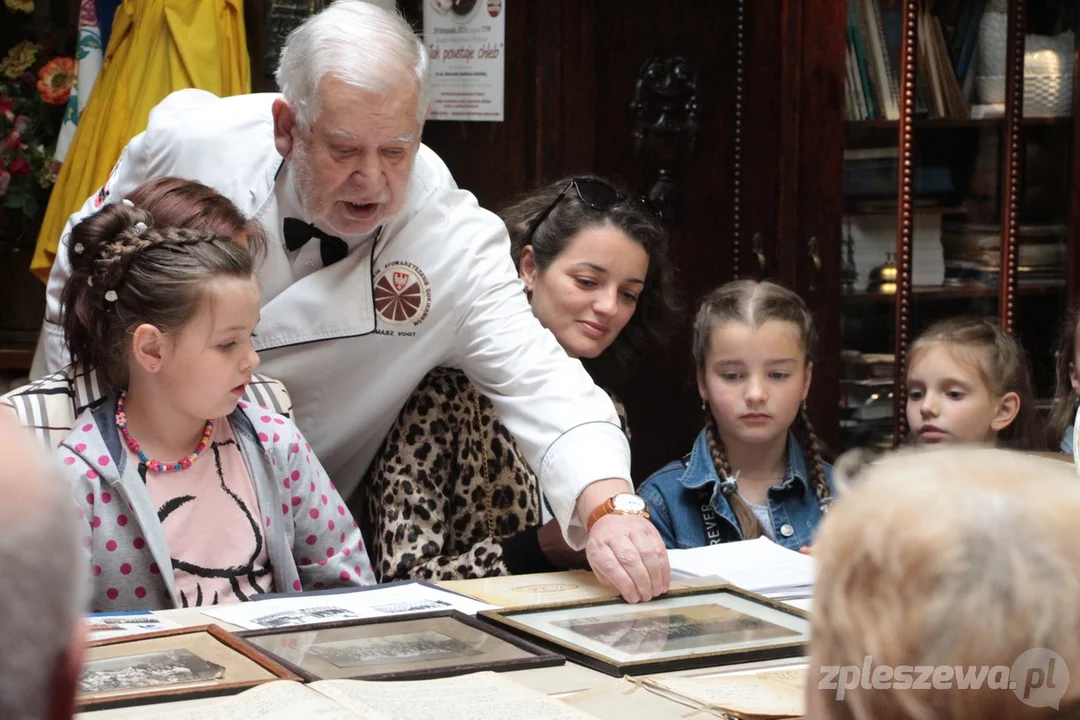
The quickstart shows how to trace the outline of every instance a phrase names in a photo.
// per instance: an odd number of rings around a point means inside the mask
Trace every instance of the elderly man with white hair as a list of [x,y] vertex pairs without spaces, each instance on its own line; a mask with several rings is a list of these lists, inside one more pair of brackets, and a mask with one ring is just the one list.
[[[356,0],[339,0],[292,32],[283,50],[276,78],[283,93],[222,98],[191,90],[174,93],[152,111],[147,131],[129,142],[106,185],[71,218],[68,228],[104,203],[116,201],[143,182],[167,174],[196,179],[218,190],[265,226],[271,246],[260,272],[263,308],[254,343],[262,358],[262,371],[283,381],[293,397],[295,418],[344,496],[351,496],[413,388],[435,366],[459,367],[490,399],[537,474],[552,513],[572,548],[586,547],[592,569],[630,601],[646,600],[667,590],[669,579],[666,551],[630,481],[630,451],[611,402],[533,316],[512,263],[506,226],[455,184],[443,161],[419,142],[430,94],[426,50],[401,17]],[[60,293],[70,269],[63,240],[49,283],[45,338],[46,369],[54,373],[67,363],[60,326]]]
[[78,542],[77,521],[68,486],[43,455],[34,441],[8,413],[0,413],[0,496],[4,497],[0,507],[0,582],[0,718],[31,720],[72,718],[81,665],[84,634],[82,619],[87,588],[84,556]]

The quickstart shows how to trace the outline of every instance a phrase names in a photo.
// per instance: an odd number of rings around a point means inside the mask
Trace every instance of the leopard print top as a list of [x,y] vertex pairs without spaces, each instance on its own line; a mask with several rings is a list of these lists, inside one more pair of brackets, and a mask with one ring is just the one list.
[[[437,367],[425,377],[409,399],[377,454],[364,484],[359,509],[375,574],[381,582],[407,578],[450,580],[509,574],[502,552],[501,540],[541,523],[541,497],[538,481],[508,430],[499,420],[491,401],[478,390],[461,371]],[[625,409],[613,397],[620,420],[626,430]]]

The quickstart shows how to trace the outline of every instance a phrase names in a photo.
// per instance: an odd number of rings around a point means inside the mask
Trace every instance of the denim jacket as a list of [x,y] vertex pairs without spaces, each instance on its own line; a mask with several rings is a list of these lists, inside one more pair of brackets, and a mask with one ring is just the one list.
[[[698,435],[690,455],[669,464],[655,473],[637,490],[646,503],[652,520],[659,531],[668,549],[689,548],[743,539],[735,515],[720,489],[720,481],[707,446],[705,430]],[[811,545],[815,529],[823,516],[816,493],[810,485],[803,452],[794,435],[788,434],[788,466],[784,483],[768,489],[767,496],[777,544],[794,550]],[[826,464],[826,478],[832,492],[832,467]]]

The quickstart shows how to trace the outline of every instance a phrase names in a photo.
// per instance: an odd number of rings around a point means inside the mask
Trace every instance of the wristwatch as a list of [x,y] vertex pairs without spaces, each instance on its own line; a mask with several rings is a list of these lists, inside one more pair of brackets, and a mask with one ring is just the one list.
[[608,499],[593,510],[587,520],[586,529],[590,531],[594,524],[602,517],[609,514],[632,515],[640,516],[646,519],[650,517],[644,500],[638,495],[631,493],[618,493]]

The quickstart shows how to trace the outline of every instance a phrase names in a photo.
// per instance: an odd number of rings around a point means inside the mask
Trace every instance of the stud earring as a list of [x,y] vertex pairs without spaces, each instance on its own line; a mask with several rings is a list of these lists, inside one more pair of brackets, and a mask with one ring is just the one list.
[[707,402],[703,400],[702,403],[701,408],[703,411],[707,410],[708,404],[707,406]]

